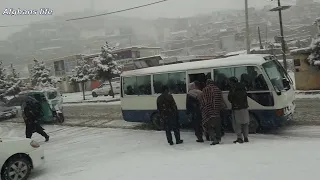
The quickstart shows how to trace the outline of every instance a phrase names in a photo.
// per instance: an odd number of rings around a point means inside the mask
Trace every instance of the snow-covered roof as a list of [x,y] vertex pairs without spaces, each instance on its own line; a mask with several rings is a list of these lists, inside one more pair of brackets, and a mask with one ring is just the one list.
[[46,50],[59,49],[62,47],[58,46],[56,47],[48,47],[40,49],[40,50],[44,50],[45,51]]
[[128,50],[137,49],[161,49],[161,47],[153,47],[139,46],[131,46],[133,47],[129,47],[117,49],[113,50],[113,53],[115,53]]
[[295,49],[290,51],[291,56],[292,55],[303,54],[310,54],[311,52],[311,47],[307,47],[305,48]]
[[189,31],[185,30],[183,30],[179,31],[171,32],[171,35],[175,35],[183,33],[187,33]]
[[243,54],[247,54],[247,51],[245,50],[240,50],[242,51],[231,52],[226,54],[226,56],[236,55]]
[[162,59],[162,56],[160,55],[153,55],[155,56],[150,56],[138,58],[134,59],[137,60],[142,60],[152,58],[157,58],[157,57],[161,59]]
[[224,58],[218,59],[205,60],[203,61],[189,62],[177,64],[160,66],[134,70],[130,71],[126,71],[122,73],[122,76],[128,76],[141,75],[159,73],[165,72],[169,72],[184,71],[194,69],[203,69],[217,67],[229,66],[238,65],[259,65],[267,61],[263,58],[270,55],[253,54],[249,54],[251,55],[241,55]]
[[87,58],[98,57],[101,53],[100,51],[99,53],[87,54],[82,54],[83,58]]

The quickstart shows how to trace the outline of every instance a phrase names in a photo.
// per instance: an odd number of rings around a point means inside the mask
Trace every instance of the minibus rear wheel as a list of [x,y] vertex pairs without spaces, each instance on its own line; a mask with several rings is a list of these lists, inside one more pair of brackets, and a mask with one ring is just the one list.
[[164,129],[164,126],[159,114],[159,113],[156,112],[152,114],[151,117],[151,121],[153,125],[156,130],[161,131]]
[[249,133],[251,134],[255,134],[259,131],[260,125],[259,121],[258,120],[255,116],[256,115],[254,115],[250,113],[250,118],[249,129]]

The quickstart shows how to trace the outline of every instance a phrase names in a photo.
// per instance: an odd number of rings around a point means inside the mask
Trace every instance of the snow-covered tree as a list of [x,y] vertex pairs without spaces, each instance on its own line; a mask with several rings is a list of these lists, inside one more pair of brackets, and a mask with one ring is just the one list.
[[86,60],[82,59],[80,59],[79,61],[78,59],[77,65],[72,71],[73,73],[71,77],[70,75],[69,81],[72,83],[81,84],[83,95],[83,100],[85,100],[85,83],[94,78],[95,74],[94,75],[93,70]]
[[20,88],[19,87],[21,83],[22,82],[18,79],[10,78],[11,74],[7,75],[7,71],[6,70],[3,66],[2,61],[0,61],[0,81],[1,97],[3,97],[7,95],[15,95],[20,92]]
[[107,41],[106,44],[102,47],[101,48],[101,52],[100,56],[95,58],[93,61],[94,67],[95,67],[94,71],[96,72],[96,78],[101,80],[104,81],[108,81],[110,85],[110,87],[113,97],[114,97],[113,89],[111,81],[112,79],[113,78],[117,76],[121,73],[121,65],[118,65],[116,61],[115,60],[116,56],[117,55],[112,52],[114,48],[110,47]]
[[34,65],[32,69],[32,74],[31,81],[33,86],[38,86],[39,88],[50,87],[55,87],[58,82],[61,82],[61,79],[57,77],[53,76],[50,76],[50,69],[46,67],[44,62],[39,62],[39,61],[35,59],[34,61]]
[[311,53],[309,57],[309,61],[311,65],[318,66],[320,67],[320,35],[312,41],[311,46]]
[[12,63],[9,68],[9,70],[7,76],[7,82],[8,82],[10,86],[9,90],[10,89],[9,93],[14,96],[20,92],[20,88],[22,84],[21,80],[19,78],[20,76],[16,69],[13,65]]
[[1,60],[0,63],[0,88],[1,90],[5,90],[9,88],[10,85],[9,84],[7,80],[7,77],[6,70],[3,66],[3,62]]

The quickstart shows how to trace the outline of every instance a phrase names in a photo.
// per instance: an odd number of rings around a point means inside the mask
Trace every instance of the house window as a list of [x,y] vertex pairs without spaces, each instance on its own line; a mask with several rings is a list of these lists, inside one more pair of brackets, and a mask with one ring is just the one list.
[[294,66],[296,67],[297,66],[301,66],[300,59],[294,59]]

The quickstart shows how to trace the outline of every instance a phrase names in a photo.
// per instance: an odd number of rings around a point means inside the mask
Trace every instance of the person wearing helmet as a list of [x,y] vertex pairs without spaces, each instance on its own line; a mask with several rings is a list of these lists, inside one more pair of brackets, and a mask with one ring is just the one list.
[[246,88],[244,84],[240,83],[236,77],[232,77],[229,79],[230,85],[231,87],[228,95],[228,99],[231,104],[232,104],[233,118],[232,122],[234,130],[237,135],[237,140],[233,143],[238,143],[249,142],[248,138],[249,130],[249,113],[248,109],[247,92]]

